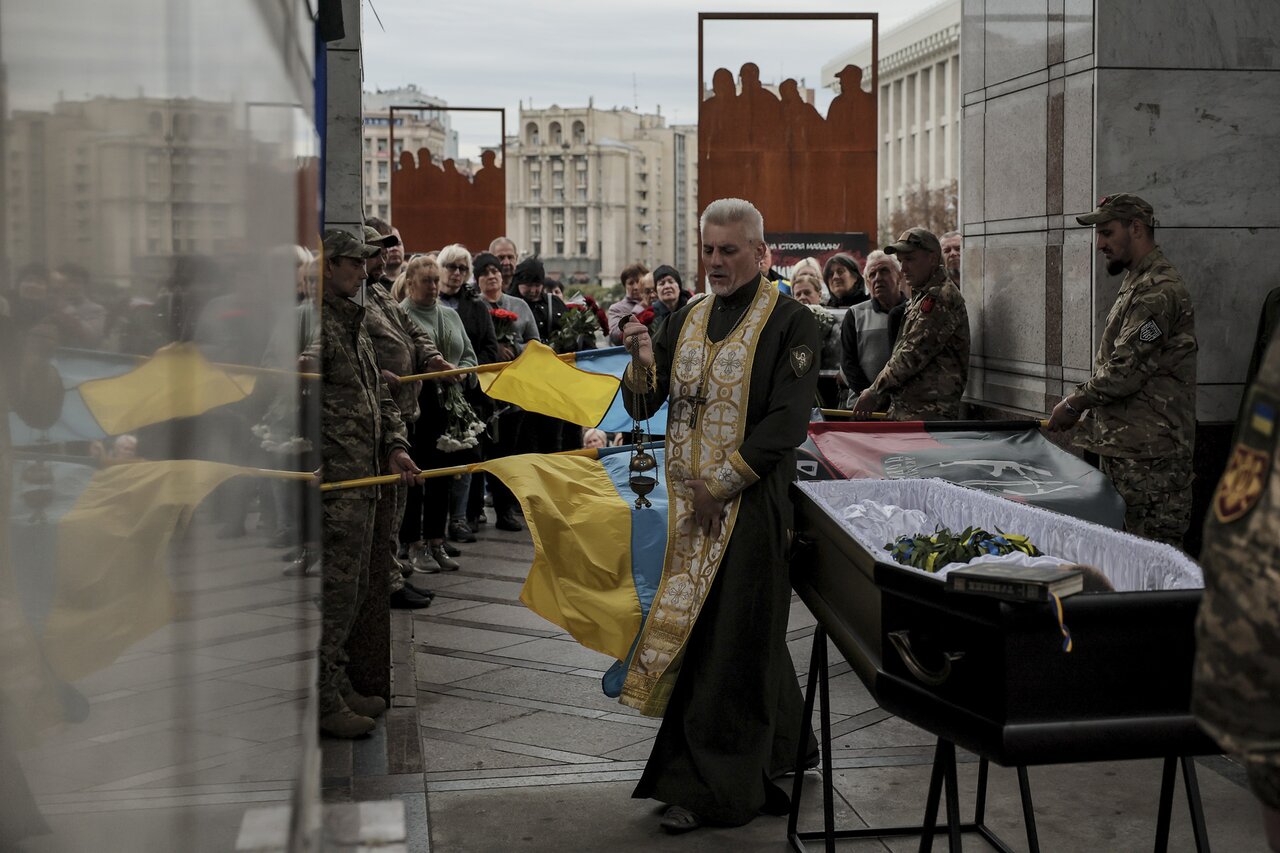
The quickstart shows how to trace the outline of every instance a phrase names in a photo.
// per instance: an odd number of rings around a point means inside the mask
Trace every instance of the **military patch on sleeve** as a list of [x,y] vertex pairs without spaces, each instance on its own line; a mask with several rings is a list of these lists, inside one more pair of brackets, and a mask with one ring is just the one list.
[[790,359],[791,365],[797,377],[801,377],[805,375],[811,367],[813,360],[813,353],[811,349],[804,345],[792,348],[790,352]]
[[1275,408],[1260,400],[1254,406],[1250,416],[1249,425],[1250,429],[1261,434],[1265,438],[1272,438],[1275,422]]
[[1245,516],[1257,503],[1264,490],[1271,463],[1270,455],[1264,451],[1237,443],[1232,457],[1219,483],[1213,499],[1214,515],[1220,523],[1231,523]]
[[1162,331],[1153,319],[1149,319],[1139,327],[1138,335],[1141,341],[1148,343],[1156,340],[1162,335]]
[[935,303],[934,296],[927,296],[920,302],[920,309],[922,313],[928,314],[933,310]]

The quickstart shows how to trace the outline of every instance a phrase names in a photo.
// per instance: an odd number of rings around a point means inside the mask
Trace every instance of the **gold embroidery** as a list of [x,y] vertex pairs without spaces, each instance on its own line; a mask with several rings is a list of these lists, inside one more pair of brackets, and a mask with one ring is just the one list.
[[[706,328],[715,299],[704,299],[692,306],[677,343],[670,384],[672,400],[704,397],[696,421],[682,410],[667,421],[666,457],[669,509],[667,546],[662,578],[630,664],[619,701],[652,717],[663,714],[677,675],[684,646],[714,580],[737,517],[740,490],[758,479],[737,452],[745,437],[746,414],[752,366],[760,334],[779,299],[776,288],[760,286],[740,325],[716,345],[707,341]],[[719,537],[709,539],[695,524],[690,490],[683,483],[690,479],[705,479],[711,492],[729,495],[726,522]]]

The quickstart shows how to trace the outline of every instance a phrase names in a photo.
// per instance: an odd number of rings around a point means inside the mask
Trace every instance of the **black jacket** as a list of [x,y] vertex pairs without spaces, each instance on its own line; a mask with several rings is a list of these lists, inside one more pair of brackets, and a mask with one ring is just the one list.
[[457,311],[474,350],[478,364],[493,363],[499,361],[498,344],[495,330],[490,312],[478,295],[468,287],[463,287],[457,294],[456,302],[451,303],[448,298],[442,296],[442,300]]
[[526,300],[534,316],[538,328],[540,341],[545,344],[549,344],[550,338],[561,325],[561,318],[567,309],[563,301],[544,290],[542,296],[537,300]]

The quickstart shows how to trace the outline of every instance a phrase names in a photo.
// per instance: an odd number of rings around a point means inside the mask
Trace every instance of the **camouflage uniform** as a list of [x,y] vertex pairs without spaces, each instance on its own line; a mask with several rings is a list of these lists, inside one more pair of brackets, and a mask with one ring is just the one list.
[[[321,320],[321,348],[323,379],[321,400],[322,454],[325,480],[334,481],[378,475],[388,455],[396,448],[409,449],[403,421],[380,374],[373,345],[362,324],[365,309],[326,289]],[[323,616],[320,652],[319,694],[321,718],[343,708],[342,695],[351,691],[345,672],[347,660],[345,645],[368,584],[378,486],[323,493]]]
[[1196,342],[1191,299],[1178,273],[1157,247],[1126,274],[1102,335],[1092,377],[1074,392],[1089,409],[1084,422],[1086,429],[1081,444],[1101,457],[1100,467],[1126,501],[1126,531],[1179,547],[1190,519],[1193,447],[1195,430]]
[[959,418],[960,400],[967,381],[970,349],[970,333],[964,297],[947,276],[944,268],[939,266],[926,284],[914,291],[906,309],[898,337],[889,360],[870,387],[877,396],[889,398],[888,416],[892,420],[953,420]]
[[1217,487],[1204,530],[1202,558],[1206,585],[1197,625],[1197,655],[1194,668],[1192,710],[1203,727],[1228,751],[1243,756],[1256,794],[1270,808],[1280,808],[1280,639],[1280,455],[1276,451],[1280,421],[1280,340],[1271,343],[1246,402],[1231,461]]
[[[364,327],[374,346],[380,368],[401,376],[425,372],[427,363],[440,353],[427,331],[411,319],[380,282],[367,280],[363,288],[365,303]],[[405,574],[395,558],[398,541],[397,533],[405,513],[408,485],[398,483],[384,490],[383,499],[393,502],[391,521],[391,564],[389,568],[390,589],[393,593],[403,588]],[[415,422],[420,415],[418,398],[421,382],[403,383],[391,393],[406,424]],[[366,240],[377,239],[377,232],[366,226]]]

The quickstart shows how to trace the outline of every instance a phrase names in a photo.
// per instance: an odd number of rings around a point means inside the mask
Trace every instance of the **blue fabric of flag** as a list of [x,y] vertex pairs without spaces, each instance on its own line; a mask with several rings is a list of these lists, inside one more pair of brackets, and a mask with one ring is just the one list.
[[[586,350],[575,354],[574,366],[586,371],[614,376],[620,380],[631,358],[623,346],[594,350]],[[634,420],[624,407],[620,388],[608,410],[596,428],[609,433],[630,433]],[[649,435],[665,435],[667,422],[668,406],[666,402],[641,425]]]

